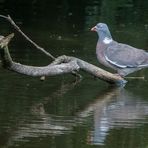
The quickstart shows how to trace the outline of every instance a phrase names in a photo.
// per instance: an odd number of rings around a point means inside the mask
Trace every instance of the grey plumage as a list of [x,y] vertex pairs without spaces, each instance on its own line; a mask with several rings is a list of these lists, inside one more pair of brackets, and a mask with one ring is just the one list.
[[148,53],[145,51],[144,50],[135,48],[131,46],[125,44],[119,43],[113,40],[107,25],[102,23],[98,23],[98,24],[90,30],[95,31],[98,33],[99,37],[99,39],[97,43],[96,51],[97,57],[100,63],[117,71],[118,74],[122,76],[126,76],[126,75],[143,68],[148,67]]

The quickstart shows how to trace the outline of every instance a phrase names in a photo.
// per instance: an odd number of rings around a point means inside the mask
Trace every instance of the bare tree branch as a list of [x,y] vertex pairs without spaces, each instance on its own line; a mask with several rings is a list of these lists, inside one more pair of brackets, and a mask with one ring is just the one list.
[[14,34],[11,34],[6,37],[1,37],[0,40],[0,45],[1,49],[0,51],[2,59],[3,66],[8,69],[23,74],[33,76],[49,76],[62,74],[67,73],[71,73],[75,75],[80,77],[80,75],[75,72],[81,69],[99,78],[100,79],[105,81],[109,83],[118,84],[123,84],[127,82],[121,77],[108,72],[80,59],[73,57],[65,56],[61,56],[57,58],[56,58],[49,53],[44,49],[38,45],[33,41],[24,33],[21,30],[12,19],[8,14],[8,16],[0,15],[0,17],[5,19],[12,24],[15,29],[28,41],[38,49],[54,60],[52,63],[46,66],[40,67],[33,66],[23,65],[19,63],[14,62],[11,57],[7,46]]
[[[16,24],[10,16],[11,15],[6,16],[2,15],[0,15],[0,17],[5,19],[9,22],[10,22],[13,27],[28,41],[38,49],[46,55],[54,60],[57,59],[55,57],[48,52],[43,48],[38,45],[33,41],[21,30],[19,26],[16,25]],[[73,71],[72,70],[72,74],[81,78],[81,75]]]
[[[42,52],[53,60],[57,59],[43,48],[38,45],[33,41],[21,30],[19,26],[16,25],[16,24],[10,16],[11,15],[6,16],[2,15],[0,15],[0,17],[5,19],[9,22],[11,23],[11,24],[16,30],[17,31],[28,41],[36,48]],[[74,71],[70,72],[73,73],[71,74],[77,77],[82,78],[82,76],[76,72]],[[45,80],[45,76],[42,75],[41,78],[41,80]]]
[[118,85],[122,85],[126,83],[126,80],[125,80],[121,77],[108,72],[102,69],[87,62],[77,58],[63,55],[57,58],[50,64],[46,66],[42,67],[29,66],[20,64],[13,61],[10,55],[7,44],[5,43],[9,43],[13,36],[13,34],[11,34],[6,37],[2,38],[2,40],[0,40],[0,48],[1,46],[0,52],[2,59],[3,66],[8,69],[19,73],[22,74],[33,76],[43,76],[41,75],[47,76],[60,75],[58,74],[70,73],[73,71],[77,71],[80,69],[100,79],[109,83]]

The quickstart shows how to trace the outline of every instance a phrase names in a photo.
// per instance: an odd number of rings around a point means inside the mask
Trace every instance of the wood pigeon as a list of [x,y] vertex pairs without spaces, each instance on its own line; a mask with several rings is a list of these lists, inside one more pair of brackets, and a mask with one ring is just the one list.
[[94,31],[98,33],[99,37],[96,48],[96,51],[97,57],[100,63],[117,71],[118,74],[123,77],[131,73],[146,67],[148,67],[148,52],[143,51],[145,50],[135,48],[131,46],[114,41],[109,30],[107,25],[103,23],[98,23],[96,26],[91,29],[91,31]]

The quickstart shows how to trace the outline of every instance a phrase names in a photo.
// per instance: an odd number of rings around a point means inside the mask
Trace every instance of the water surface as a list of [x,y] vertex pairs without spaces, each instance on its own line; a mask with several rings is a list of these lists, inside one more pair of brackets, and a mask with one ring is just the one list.
[[[121,88],[114,87],[94,78],[86,73],[81,72],[84,78],[81,82],[76,81],[74,77],[70,75],[57,76],[48,78],[43,82],[38,78],[34,78],[18,74],[5,70],[1,66],[0,71],[1,88],[0,86],[0,148],[23,148],[56,148],[95,148],[93,147],[102,148],[143,148],[148,147],[148,94],[147,90],[148,86],[147,78],[148,70],[146,69],[135,73],[130,76],[144,76],[146,80],[137,80],[131,79],[125,87]],[[17,22],[26,33],[37,43],[55,56],[65,54],[75,56],[94,64],[104,68],[103,66],[98,63],[95,54],[95,49],[97,38],[95,33],[90,32],[90,28],[94,26],[97,22],[104,22],[108,24],[114,39],[120,42],[123,42],[139,48],[148,49],[147,39],[148,37],[147,1],[120,1],[116,2],[107,0],[101,1],[94,0],[92,1],[88,0],[87,2],[79,1],[79,6],[77,1],[68,2],[63,1],[59,3],[56,1],[45,5],[42,1],[42,7],[36,3],[31,8],[27,1],[25,7],[30,9],[22,14],[22,5],[17,5],[16,13],[6,5],[7,11],[11,12]],[[50,64],[51,60],[28,43],[17,33],[6,23],[1,20],[0,29],[2,34],[6,34],[15,32],[16,36],[11,43],[9,48],[12,56],[15,61],[25,64],[40,66]]]

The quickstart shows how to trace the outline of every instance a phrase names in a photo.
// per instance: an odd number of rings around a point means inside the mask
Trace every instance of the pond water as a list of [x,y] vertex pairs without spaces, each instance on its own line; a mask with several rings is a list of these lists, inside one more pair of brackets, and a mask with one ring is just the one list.
[[[93,77],[83,72],[79,72],[83,75],[83,81],[78,81],[70,74],[59,76],[47,77],[45,81],[40,81],[40,78],[35,78],[22,75],[6,70],[1,67],[0,72],[1,87],[0,88],[0,148],[91,148],[148,148],[148,72],[148,68],[130,75],[138,77],[145,77],[145,79],[129,79],[126,87],[116,87],[110,86],[104,82]],[[91,63],[106,69],[96,61],[95,48],[97,40],[97,35],[89,30],[98,22],[103,22],[107,23],[112,33],[113,38],[118,41],[129,44],[138,48],[148,49],[148,16],[147,1],[138,0],[134,1],[120,0],[116,2],[108,0],[100,1],[97,0],[79,1],[80,5],[77,1],[68,2],[64,1],[57,3],[57,1],[44,5],[39,9],[38,2],[32,9],[28,9],[28,5],[23,6],[29,10],[23,13],[24,17],[22,15],[22,5],[16,5],[16,15],[14,15],[14,10],[8,11],[12,13],[17,23],[27,35],[28,35],[37,43],[55,56],[64,54],[78,57]],[[28,65],[36,65],[40,66],[49,64],[52,61],[22,38],[8,23],[1,19],[0,29],[1,33],[5,35],[15,31],[15,37],[9,47],[13,60]],[[34,14],[30,16],[33,8]]]

